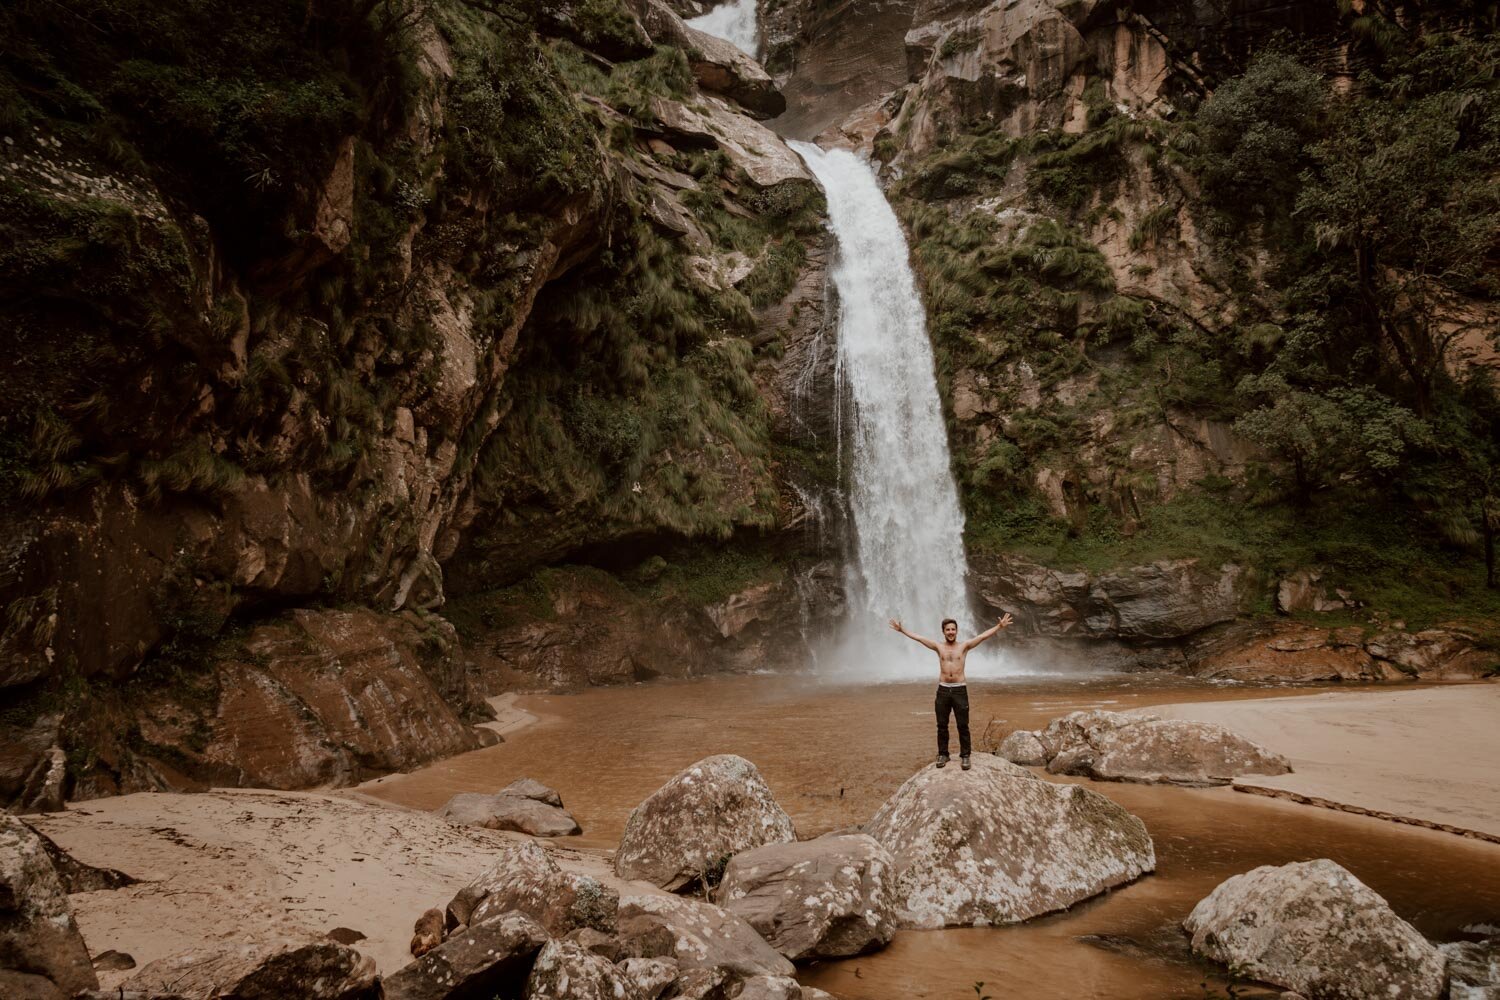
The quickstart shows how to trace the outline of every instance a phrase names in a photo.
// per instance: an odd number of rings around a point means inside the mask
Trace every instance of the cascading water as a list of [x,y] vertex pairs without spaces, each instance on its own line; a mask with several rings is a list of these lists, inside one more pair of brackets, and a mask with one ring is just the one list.
[[722,5],[705,14],[687,21],[688,26],[730,42],[753,58],[758,58],[759,34],[757,19],[757,0],[734,0],[734,2]]
[[896,617],[912,631],[938,638],[943,617],[957,618],[965,635],[970,633],[961,511],[952,475],[924,310],[910,266],[905,236],[870,167],[850,152],[792,143],[826,190],[831,227],[838,243],[838,257],[832,275],[839,294],[838,364],[852,404],[849,505],[855,536],[855,558],[850,562],[850,628],[839,657],[846,669],[865,677],[897,677],[933,673],[932,656],[886,628],[886,619]]

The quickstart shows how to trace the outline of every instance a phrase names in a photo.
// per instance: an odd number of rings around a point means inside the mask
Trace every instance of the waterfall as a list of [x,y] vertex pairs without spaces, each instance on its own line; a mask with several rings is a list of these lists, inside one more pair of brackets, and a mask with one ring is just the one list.
[[735,0],[717,7],[705,14],[687,21],[688,25],[698,30],[730,42],[753,58],[758,58],[759,40],[756,0]]
[[887,629],[886,620],[895,616],[910,630],[940,640],[940,620],[951,616],[960,622],[961,638],[973,634],[962,539],[963,520],[953,476],[924,309],[909,262],[905,236],[870,167],[850,152],[791,143],[823,185],[839,253],[831,273],[839,295],[838,361],[853,411],[849,440],[849,504],[855,538],[849,574],[850,621],[840,657],[845,668],[863,677],[935,676],[935,657]]

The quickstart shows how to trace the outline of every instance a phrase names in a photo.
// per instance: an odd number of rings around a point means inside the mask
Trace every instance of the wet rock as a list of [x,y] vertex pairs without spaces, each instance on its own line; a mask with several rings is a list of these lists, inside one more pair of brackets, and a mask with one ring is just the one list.
[[729,857],[741,851],[771,843],[786,843],[796,840],[793,825],[752,763],[736,755],[718,755],[706,758],[680,772],[639,805],[628,818],[614,861],[615,872],[624,879],[642,879],[672,891],[705,877]]
[[1500,1000],[1500,937],[1491,937],[1482,941],[1451,942],[1439,945],[1439,950],[1446,958],[1449,977],[1449,1000]]
[[898,789],[863,829],[892,853],[896,864],[895,892],[901,926],[922,928],[1013,923],[1066,908],[1082,900],[1131,881],[1156,867],[1153,843],[1142,822],[1106,798],[1077,785],[1055,785],[992,755],[975,755],[972,770],[923,768]]
[[330,941],[303,943],[288,942],[277,945],[247,945],[218,949],[199,949],[151,962],[121,985],[124,990],[171,993],[203,1000],[280,1000],[293,996],[309,1000],[362,1000],[378,996],[377,978],[374,960],[350,948]]
[[563,802],[559,793],[555,790],[530,777],[517,779],[501,790],[498,794],[524,798],[533,800],[559,808],[563,808]]
[[525,1000],[618,1000],[626,996],[628,980],[620,969],[608,960],[589,951],[573,941],[551,941],[545,945],[537,956],[526,985]]
[[714,905],[686,898],[662,895],[625,896],[620,902],[618,936],[626,953],[633,957],[674,959],[682,970],[719,970],[743,977],[762,975],[792,975],[795,967],[767,944],[748,923],[726,910]]
[[996,753],[1014,763],[1045,763],[1049,773],[1087,776],[1096,779],[1203,786],[1227,784],[1240,774],[1274,775],[1291,772],[1288,760],[1218,725],[1104,711],[1074,712],[1054,720],[1042,731],[1012,733]]
[[1208,566],[1195,559],[1166,560],[1097,574],[1052,569],[1015,555],[983,559],[974,568],[985,602],[996,609],[1012,609],[1022,633],[1042,636],[1146,641],[1177,640],[1232,619],[1251,606],[1258,593],[1254,574],[1237,564]]
[[829,835],[800,843],[767,845],[734,855],[715,896],[719,905],[748,922],[773,948],[792,961],[847,957],[883,948],[895,933],[895,901],[892,890],[893,860],[887,851],[868,835]]
[[1195,953],[1229,966],[1238,974],[1315,997],[1332,997],[1356,1000],[1394,997],[1433,1000],[1444,993],[1446,960],[1439,951],[1392,911],[1385,901],[1337,863],[1320,859],[1277,866],[1264,866],[1226,880],[1197,905],[1184,923]]
[[511,911],[454,932],[445,942],[386,978],[383,984],[385,1000],[442,1000],[452,997],[488,1000],[495,996],[517,996],[523,990],[534,959],[550,938],[544,928],[525,914]]
[[1192,672],[1202,677],[1248,681],[1384,681],[1477,679],[1486,676],[1494,663],[1494,655],[1484,650],[1475,636],[1454,628],[1435,628],[1413,633],[1398,629],[1386,629],[1372,634],[1359,626],[1330,629],[1285,621],[1259,631],[1226,648],[1216,650],[1193,664]]
[[541,837],[571,836],[582,832],[574,817],[564,809],[536,799],[512,795],[503,792],[493,795],[478,793],[461,793],[452,797],[436,814],[458,824],[498,830],[510,830]]
[[564,871],[538,846],[528,841],[514,841],[501,847],[492,866],[457,894],[447,906],[447,922],[450,927],[476,923],[509,911],[519,911],[538,921],[550,935],[562,936],[579,927],[589,927],[607,933],[614,932],[619,896],[614,890],[587,876]]
[[630,957],[618,963],[627,983],[629,993],[643,1000],[658,1000],[678,976],[679,968],[675,960],[663,958],[650,958]]
[[445,917],[443,911],[437,908],[430,908],[417,919],[414,926],[414,933],[409,946],[410,953],[415,957],[420,957],[439,946],[444,939],[445,925]]
[[1015,764],[1026,766],[1041,766],[1046,764],[1048,759],[1045,749],[1035,734],[1028,731],[1020,730],[1008,734],[996,750],[997,755]]
[[67,995],[99,986],[84,941],[74,919],[64,888],[38,835],[16,817],[0,812],[0,968],[43,977]]

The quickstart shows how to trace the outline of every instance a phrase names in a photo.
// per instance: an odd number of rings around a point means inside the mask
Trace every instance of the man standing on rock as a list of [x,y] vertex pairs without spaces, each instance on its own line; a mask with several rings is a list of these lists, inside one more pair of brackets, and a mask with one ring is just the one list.
[[939,658],[940,678],[935,701],[938,749],[936,767],[943,768],[950,760],[948,719],[950,711],[956,719],[960,743],[961,765],[964,771],[971,768],[971,747],[968,696],[965,677],[965,660],[968,652],[1013,623],[1012,615],[1005,613],[996,625],[961,644],[957,642],[958,626],[956,620],[947,617],[942,623],[943,642],[939,643],[925,637],[907,632],[898,620],[892,619],[888,622],[892,629],[936,652]]

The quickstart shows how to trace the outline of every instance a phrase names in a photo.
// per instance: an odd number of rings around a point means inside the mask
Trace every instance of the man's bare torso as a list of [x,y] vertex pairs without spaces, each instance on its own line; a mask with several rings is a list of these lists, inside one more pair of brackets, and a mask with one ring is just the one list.
[[966,655],[968,650],[966,643],[944,641],[937,644],[937,652],[940,669],[940,682],[951,684],[966,683],[965,676]]

